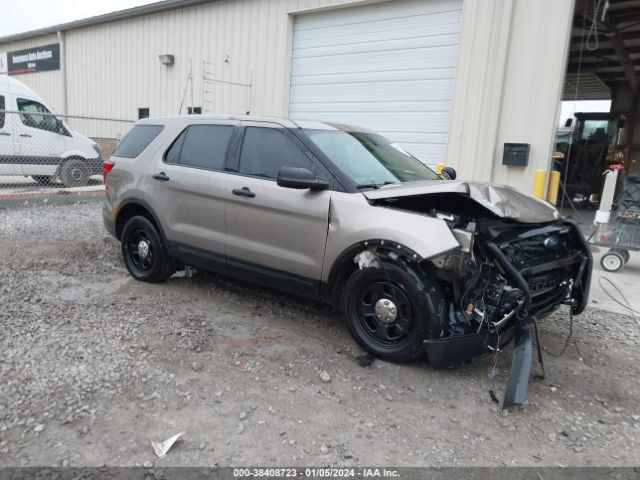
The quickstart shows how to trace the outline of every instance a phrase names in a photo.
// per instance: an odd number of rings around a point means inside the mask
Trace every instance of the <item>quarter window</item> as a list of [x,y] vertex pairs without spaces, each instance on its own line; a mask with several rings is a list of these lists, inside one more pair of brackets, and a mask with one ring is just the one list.
[[228,125],[192,125],[185,130],[176,140],[167,153],[165,159],[166,163],[172,163],[190,167],[212,170],[223,170],[225,166],[225,157],[234,126]]
[[24,125],[30,127],[55,132],[59,131],[59,124],[58,120],[45,106],[38,102],[31,100],[20,98],[17,99],[17,104],[21,120]]
[[187,132],[185,129],[174,142],[170,148],[167,152],[165,156],[165,162],[171,164],[178,164],[179,162],[181,152]]
[[295,143],[283,133],[274,128],[247,127],[244,138],[239,166],[239,172],[247,175],[272,179],[276,179],[279,169],[285,166],[305,168],[313,171],[313,163]]
[[127,134],[113,152],[112,155],[116,157],[129,158],[135,158],[141,154],[160,133],[164,127],[159,125],[135,125]]

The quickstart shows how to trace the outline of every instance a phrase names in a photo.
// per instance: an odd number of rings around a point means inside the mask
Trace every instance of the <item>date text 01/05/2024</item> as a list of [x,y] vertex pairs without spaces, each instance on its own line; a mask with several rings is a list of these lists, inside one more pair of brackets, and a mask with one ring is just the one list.
[[237,468],[233,469],[233,478],[277,477],[286,478],[356,478],[390,478],[399,477],[399,471],[385,468],[320,468],[309,467],[307,468]]

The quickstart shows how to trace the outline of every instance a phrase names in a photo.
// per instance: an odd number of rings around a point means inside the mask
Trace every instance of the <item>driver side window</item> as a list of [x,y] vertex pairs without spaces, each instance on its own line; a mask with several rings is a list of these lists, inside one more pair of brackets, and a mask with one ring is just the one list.
[[42,104],[33,100],[18,98],[17,100],[17,104],[21,120],[24,125],[30,127],[55,132],[57,131],[58,123],[57,118],[50,114],[49,110]]
[[247,127],[242,146],[239,167],[239,173],[260,178],[275,179],[281,167],[286,166],[304,168],[314,172],[314,164],[294,142],[276,128],[254,127]]

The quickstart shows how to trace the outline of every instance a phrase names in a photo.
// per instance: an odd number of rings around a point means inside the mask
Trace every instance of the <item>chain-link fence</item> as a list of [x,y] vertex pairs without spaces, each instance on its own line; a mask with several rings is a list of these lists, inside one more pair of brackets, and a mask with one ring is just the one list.
[[102,160],[108,159],[118,142],[131,127],[133,121],[93,117],[60,115],[43,112],[40,103],[24,101],[18,105],[19,111],[0,110],[0,204],[33,204],[57,201],[67,202],[80,197],[99,197],[103,195],[104,189],[102,182]]

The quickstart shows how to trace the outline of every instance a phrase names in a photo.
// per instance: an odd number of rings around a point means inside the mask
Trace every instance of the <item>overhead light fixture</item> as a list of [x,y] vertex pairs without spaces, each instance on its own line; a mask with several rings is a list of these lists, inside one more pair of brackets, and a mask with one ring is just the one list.
[[162,65],[169,66],[174,64],[174,55],[166,54],[160,54],[159,56],[159,60]]

